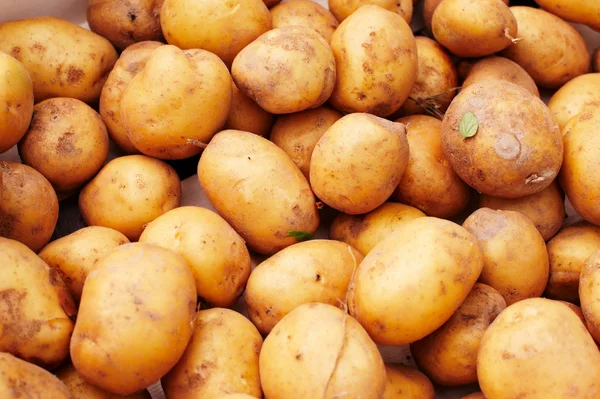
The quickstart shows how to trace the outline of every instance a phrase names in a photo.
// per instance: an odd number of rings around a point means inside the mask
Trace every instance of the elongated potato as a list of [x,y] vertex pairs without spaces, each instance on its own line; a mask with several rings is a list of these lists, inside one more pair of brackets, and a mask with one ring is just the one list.
[[339,21],[343,21],[361,7],[367,5],[375,5],[396,13],[402,17],[407,23],[411,23],[413,12],[413,0],[329,0],[328,5],[329,9]]
[[600,73],[590,73],[576,77],[568,82],[557,91],[550,99],[548,103],[548,107],[553,114],[561,129],[566,133],[564,128],[568,121],[576,116],[588,108],[600,106]]
[[0,396],[4,399],[20,399],[24,397],[35,399],[73,399],[68,389],[62,382],[49,372],[32,364],[19,359],[7,353],[0,353]]
[[507,58],[495,56],[490,56],[476,62],[471,66],[468,74],[462,85],[462,89],[480,81],[486,79],[491,79],[504,80],[518,85],[528,90],[537,97],[540,97],[539,90],[535,82],[527,72],[527,71],[516,63]]
[[579,288],[579,294],[581,302],[581,308],[589,331],[596,341],[600,343],[600,250],[595,252],[586,260],[582,269]]
[[274,115],[262,109],[257,103],[240,91],[233,82],[233,89],[231,107],[227,120],[224,127],[224,130],[228,129],[245,131],[257,134],[261,136],[266,136],[272,127],[274,120]]
[[382,399],[435,399],[435,391],[432,383],[425,375],[418,370],[401,364],[386,364],[386,373],[387,377],[386,388]]
[[270,10],[273,26],[273,28],[278,28],[286,26],[293,26],[295,25],[306,26],[316,30],[329,43],[333,33],[339,25],[338,21],[332,13],[321,5],[311,0],[292,0],[274,7]]
[[587,25],[600,32],[600,3],[594,1],[578,0],[535,0],[542,8],[563,19],[569,21]]

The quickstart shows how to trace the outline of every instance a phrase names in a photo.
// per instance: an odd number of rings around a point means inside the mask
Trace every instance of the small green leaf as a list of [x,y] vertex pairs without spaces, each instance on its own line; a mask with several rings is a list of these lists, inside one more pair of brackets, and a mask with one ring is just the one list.
[[288,232],[287,236],[290,237],[295,237],[298,242],[310,240],[311,239],[313,235],[310,233],[302,231],[297,231],[293,230]]
[[464,141],[467,138],[473,137],[478,131],[478,121],[476,116],[473,112],[469,112],[464,114],[462,118],[459,126],[459,130]]

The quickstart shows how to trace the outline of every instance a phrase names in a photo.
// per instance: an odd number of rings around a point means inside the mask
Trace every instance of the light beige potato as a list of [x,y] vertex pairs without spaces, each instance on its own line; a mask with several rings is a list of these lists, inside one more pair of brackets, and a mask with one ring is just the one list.
[[19,359],[7,353],[0,353],[0,397],[7,399],[20,399],[24,397],[34,399],[72,399],[70,393],[64,384],[52,374],[45,370],[32,364]]
[[82,186],[97,174],[102,167],[108,155],[109,149],[109,138],[106,127],[98,113],[82,101],[70,98],[53,98],[41,102],[35,105],[33,118],[28,131],[18,145],[19,154],[23,163],[32,167],[42,174],[53,186],[58,193],[70,193]]
[[382,345],[403,345],[422,339],[440,327],[449,319],[468,295],[480,274],[484,264],[482,253],[476,240],[470,233],[457,224],[437,218],[422,217],[404,224],[373,248],[360,265],[354,275],[348,294],[349,313],[360,322],[375,342]]
[[181,183],[174,169],[164,162],[141,155],[131,155],[114,159],[104,166],[95,178],[86,185],[79,195],[79,208],[86,223],[90,226],[101,226],[111,228],[124,234],[129,240],[134,241],[138,239],[146,225],[161,215],[172,209],[179,207],[181,199]]
[[395,123],[369,114],[358,113],[345,116],[334,123],[320,139],[313,152],[310,165],[310,183],[315,194],[319,199],[331,207],[350,215],[367,213],[382,205],[390,196],[398,185],[407,166],[409,155],[409,146],[406,136],[405,126],[399,123]]
[[502,55],[512,60],[524,68],[539,86],[553,89],[558,88],[570,80],[587,72],[590,66],[590,55],[585,40],[572,26],[558,17],[543,10],[524,6],[514,6],[509,8],[518,22],[518,37],[522,40],[505,50]]
[[580,0],[535,0],[537,4],[554,15],[556,15],[565,20],[577,23],[584,24],[589,26],[597,31],[600,31],[600,3],[594,1]]
[[279,116],[272,129],[270,135],[270,140],[286,152],[302,172],[308,180],[310,177],[310,163],[315,146],[320,139],[331,126],[342,117],[342,114],[326,106],[323,106],[312,110],[308,110],[292,114]]
[[194,276],[197,295],[207,302],[214,306],[229,307],[236,301],[243,291],[251,271],[251,262],[250,255],[244,241],[224,219],[210,209],[189,206],[172,209],[148,224],[138,241],[157,245],[174,251],[182,256],[187,262]]
[[306,26],[316,30],[328,42],[330,42],[331,36],[338,26],[339,22],[336,18],[330,11],[319,4],[311,0],[292,0],[276,6],[270,10],[273,26],[273,28],[278,28],[297,25],[302,26]]
[[262,34],[268,31],[273,27],[268,9],[261,0],[232,0],[228,1],[216,0],[164,0],[160,19],[163,33],[168,43],[183,49],[203,49],[215,54],[229,67],[239,52]]
[[331,399],[346,396],[367,399],[378,399],[382,397],[386,384],[386,373],[383,361],[377,347],[357,321],[338,308],[327,304],[309,303],[296,308],[279,323],[265,340],[260,356],[260,376],[265,397],[272,399],[312,399],[316,398]]
[[533,298],[511,305],[501,313],[487,330],[481,342],[477,363],[478,375],[480,386],[486,398],[490,399],[523,397],[533,399],[566,398],[597,398],[600,394],[600,353],[592,338],[573,311],[558,302],[541,298]]
[[411,22],[413,14],[413,0],[328,0],[328,6],[330,11],[339,21],[343,21],[361,7],[365,5],[375,5],[400,15],[407,23]]
[[250,98],[241,92],[233,82],[233,87],[231,107],[228,117],[223,128],[224,130],[229,129],[245,131],[257,134],[264,137],[268,134],[275,120],[274,115],[264,110],[255,102]]
[[75,316],[76,309],[72,299],[58,272],[50,268],[37,255],[24,245],[16,241],[0,237],[0,257],[2,264],[0,271],[0,339],[0,352],[7,352],[27,361],[49,369],[54,368],[69,356],[69,342],[73,328],[73,321],[69,318]]
[[340,212],[334,219],[330,226],[329,237],[334,240],[342,241],[357,249],[364,257],[379,243],[399,227],[417,218],[426,216],[425,214],[416,208],[403,204],[391,202],[386,202],[371,212],[361,215],[348,215]]
[[251,322],[240,314],[228,309],[213,308],[213,309],[198,311],[196,319],[194,333],[186,350],[177,364],[161,381],[167,398],[182,399],[220,399],[228,393],[246,394],[252,397],[261,398],[262,394],[259,372],[259,356],[263,342],[262,337]]
[[600,342],[600,250],[594,252],[585,262],[581,273],[579,289],[579,294],[581,302],[581,309],[583,313],[588,330],[597,342]]
[[347,244],[331,240],[312,240],[295,244],[284,249],[258,265],[252,272],[245,291],[244,297],[250,319],[262,334],[268,334],[283,317],[302,304],[314,302],[323,303],[339,307],[345,307],[349,283],[356,268],[364,258],[359,252]]
[[35,100],[37,102],[53,97],[67,97],[74,98],[87,102],[93,102],[98,99],[107,76],[117,59],[117,53],[109,41],[90,31],[63,19],[52,17],[39,17],[0,23],[0,50],[11,55],[22,63],[31,75]]
[[386,386],[382,399],[435,399],[435,391],[432,383],[425,375],[418,370],[401,364],[386,364],[386,373],[387,377]]
[[507,81],[518,85],[528,90],[537,97],[540,97],[539,89],[534,81],[528,73],[521,66],[507,58],[495,56],[490,56],[476,62],[471,66],[468,74],[462,85],[462,89],[485,79],[494,79]]
[[75,369],[87,382],[109,392],[125,396],[146,388],[161,378],[175,365],[182,355],[194,330],[196,293],[193,276],[185,260],[174,252],[150,244],[134,243],[120,246],[101,259],[89,274],[85,284],[71,342],[70,354]]
[[113,249],[130,242],[126,236],[115,230],[98,226],[89,226],[47,244],[39,253],[39,257],[61,276],[76,303],[79,303],[84,284],[88,274],[95,266],[98,261]]
[[[428,30],[431,31],[431,27],[433,15],[436,9],[442,0],[423,0],[423,16],[425,25]],[[509,5],[509,0],[502,0],[505,4]]]
[[553,114],[561,129],[565,132],[565,126],[569,120],[573,118],[588,108],[600,106],[600,73],[590,73],[576,77],[568,82],[557,91],[550,99],[548,103],[549,108]]
[[52,186],[45,177],[29,166],[20,163],[0,161],[0,182],[1,186],[0,195],[0,237],[4,237],[21,242],[35,252],[39,251],[50,241],[58,220],[59,207],[57,196]]
[[578,306],[572,303],[565,301],[558,301],[564,304],[572,310],[580,319],[584,324],[586,324],[586,320],[583,314],[582,309]]
[[131,143],[143,154],[161,159],[183,159],[200,153],[201,149],[197,142],[208,143],[212,137],[225,123],[230,111],[233,91],[229,72],[221,60],[213,54],[204,50],[189,50],[183,51],[174,46],[160,46],[152,52],[143,69],[133,77],[123,93],[120,104],[121,120]]
[[433,117],[422,115],[414,115],[396,120],[406,126],[407,135],[410,151],[408,164],[400,182],[393,194],[394,199],[417,208],[430,216],[445,218],[452,218],[465,209],[469,203],[472,191],[468,185],[462,181],[454,171],[443,152],[441,130],[441,121]]
[[408,97],[417,77],[418,64],[416,43],[409,25],[397,14],[374,5],[367,5],[360,8],[340,24],[332,36],[331,45],[337,66],[336,85],[329,102],[338,110],[349,113],[356,112],[364,112],[384,117],[390,115],[399,109]]
[[477,283],[462,304],[450,319],[440,328],[426,337],[410,345],[411,353],[417,365],[438,384],[448,386],[458,386],[477,383],[477,354],[481,340],[486,330],[494,320],[506,307],[506,302],[500,293],[488,285]]

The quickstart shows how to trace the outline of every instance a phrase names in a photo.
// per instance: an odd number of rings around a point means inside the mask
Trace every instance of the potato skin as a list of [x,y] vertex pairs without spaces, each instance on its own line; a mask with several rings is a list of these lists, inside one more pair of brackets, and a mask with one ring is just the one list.
[[45,177],[31,167],[20,163],[0,161],[0,182],[1,186],[0,219],[0,236],[16,240],[26,245],[35,252],[41,250],[50,240],[57,223],[59,209],[57,196],[52,186]]
[[328,6],[330,11],[339,21],[343,21],[361,7],[365,5],[376,5],[401,16],[407,23],[411,23],[413,12],[413,0],[328,0]]
[[481,342],[477,363],[479,383],[483,392],[488,399],[524,397],[535,399],[576,397],[583,398],[596,398],[600,393],[600,353],[593,340],[574,312],[562,304],[543,298],[531,298],[512,305],[501,313],[487,330]]
[[193,332],[195,315],[196,297],[193,275],[184,259],[172,251],[144,243],[132,243],[118,247],[98,262],[95,269],[90,272],[84,287],[76,323],[71,342],[71,359],[76,370],[86,381],[109,392],[125,396],[145,388],[159,379],[173,367],[182,355]]
[[98,35],[68,21],[53,17],[40,17],[8,22],[0,24],[0,50],[11,55],[22,63],[31,75],[35,100],[37,102],[53,97],[66,97],[75,98],[85,102],[93,102],[98,99],[107,76],[117,59],[117,53],[109,41]]
[[495,56],[490,56],[476,62],[472,65],[468,74],[462,85],[462,90],[469,86],[484,79],[495,79],[507,81],[518,85],[528,90],[537,97],[540,97],[539,90],[535,82],[527,72],[527,71],[516,63],[507,58]]
[[316,30],[329,43],[333,33],[339,25],[339,23],[335,16],[327,9],[315,2],[310,0],[292,0],[283,4],[277,5],[270,10],[273,26],[273,28],[280,28],[286,26],[300,25],[310,27]]
[[225,130],[238,130],[250,132],[264,137],[269,133],[275,119],[274,115],[262,109],[257,103],[240,91],[234,83],[232,83],[233,90],[232,95],[231,108],[226,122],[223,128]]
[[[572,303],[565,301],[557,301],[562,303],[571,309],[580,319],[584,324],[585,325],[586,324],[586,320],[583,314],[582,309],[578,306]],[[588,326],[588,330],[590,329]]]
[[488,285],[477,283],[462,304],[450,319],[440,328],[423,339],[411,344],[411,352],[418,366],[438,384],[449,386],[457,386],[477,383],[477,370],[476,365],[478,348],[485,331],[502,310],[506,309],[506,302],[500,293]]
[[432,383],[425,375],[418,370],[401,364],[385,364],[387,378],[386,389],[381,399],[435,399],[435,391]]
[[[485,80],[468,87],[457,96],[450,106],[442,123],[442,137],[444,153],[461,179],[481,193],[504,198],[516,198],[536,193],[547,187],[557,176],[562,163],[563,153],[563,144],[561,132],[551,113],[543,102],[526,89],[506,81],[496,80]],[[459,130],[460,121],[468,111],[474,113],[478,122],[478,129],[474,137],[463,139]]]
[[[432,21],[433,15],[436,9],[442,0],[423,0],[423,12],[424,22],[426,27],[430,32],[432,29]],[[505,4],[509,5],[509,0],[502,0]]]
[[272,399],[296,398],[301,399],[318,398],[329,399],[344,396],[372,399],[381,398],[385,390],[386,376],[384,364],[375,344],[357,321],[338,308],[327,304],[309,303],[301,306],[292,311],[277,325],[266,339],[260,354],[260,376],[265,397]]
[[7,353],[0,353],[0,397],[7,399],[19,399],[24,397],[32,399],[72,399],[71,395],[64,384],[52,374],[45,370],[37,366],[17,358]]
[[535,0],[539,6],[553,14],[565,20],[587,25],[596,31],[600,31],[600,4],[596,2],[583,0]]
[[596,49],[593,54],[592,59],[592,68],[594,72],[600,72],[600,49]]
[[[467,296],[482,271],[483,257],[476,240],[467,230],[449,221],[423,216],[403,225],[374,247],[359,266],[353,277],[348,294],[349,313],[360,322],[375,342],[381,345],[403,345],[421,339],[443,325],[452,315]],[[412,309],[409,314],[400,310],[408,308]],[[415,273],[416,264],[419,272]]]
[[600,73],[590,73],[578,76],[568,82],[557,91],[550,99],[548,103],[548,107],[553,114],[564,134],[567,122],[588,108],[600,106]]
[[579,294],[581,302],[581,308],[589,331],[596,341],[600,343],[600,308],[599,304],[600,292],[600,251],[596,251],[586,260],[582,269],[579,288]]
[[72,299],[58,273],[46,265],[37,255],[24,245],[16,241],[0,237],[0,257],[3,261],[0,271],[0,329],[2,333],[0,340],[0,351],[10,353],[27,361],[48,369],[56,368],[69,354],[69,342],[73,328],[73,321],[69,318],[75,315],[76,309]]
[[196,319],[194,333],[186,350],[177,364],[161,381],[167,398],[193,399],[197,398],[210,399],[221,399],[225,394],[234,392],[260,398],[262,395],[259,372],[259,356],[263,342],[262,337],[251,322],[240,314],[228,309],[213,308],[213,309],[198,311]]

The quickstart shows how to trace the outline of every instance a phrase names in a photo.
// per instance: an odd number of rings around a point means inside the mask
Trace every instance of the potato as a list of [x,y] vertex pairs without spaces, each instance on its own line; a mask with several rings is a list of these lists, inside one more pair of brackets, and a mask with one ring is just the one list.
[[217,211],[245,240],[250,249],[262,254],[272,254],[296,242],[296,235],[312,234],[317,230],[319,223],[316,200],[305,177],[283,150],[264,138],[250,133],[231,130],[227,130],[217,134],[204,151],[198,165],[198,178],[207,197]]
[[375,342],[382,345],[404,345],[421,339],[443,325],[450,318],[467,296],[480,274],[484,265],[482,253],[476,240],[468,231],[450,221],[422,216],[399,227],[385,239],[375,246],[359,266],[353,277],[348,294],[349,313],[360,322]]
[[107,76],[117,59],[117,53],[109,41],[98,35],[68,21],[53,17],[39,17],[0,23],[0,50],[8,53],[21,62],[30,73],[33,84],[33,91],[36,103],[52,97],[66,97],[75,98],[85,102],[93,102],[98,100]]
[[384,117],[390,115],[399,109],[408,97],[416,80],[418,66],[416,45],[413,34],[409,26],[399,15],[374,5],[367,5],[362,7],[341,23],[332,36],[331,44],[337,67],[337,78],[335,88],[329,102],[339,110],[347,113],[364,112]]
[[213,308],[208,310],[199,311],[195,322],[196,328],[188,346],[182,357],[177,364],[161,381],[167,398],[186,399],[202,398],[207,399],[221,399],[225,394],[232,393],[246,394],[260,399],[262,395],[259,372],[259,356],[263,341],[261,336],[252,323],[240,314],[228,309]]
[[329,235],[331,239],[341,241],[346,243],[357,249],[362,255],[366,256],[378,243],[384,239],[399,227],[417,218],[426,216],[425,214],[416,208],[402,204],[390,202],[386,202],[374,210],[363,215],[352,216],[341,213],[337,215],[331,224]]
[[539,298],[525,300],[510,306],[501,313],[487,330],[481,342],[477,363],[479,383],[486,398],[490,399],[519,397],[537,399],[577,397],[582,398],[594,398],[600,396],[600,353],[593,340],[574,312],[563,305],[551,300]]
[[320,139],[313,152],[310,165],[310,182],[316,196],[329,206],[350,215],[367,213],[382,205],[390,196],[398,185],[407,166],[409,155],[409,145],[406,137],[404,124],[396,123],[368,114],[358,113],[348,115],[335,122]]
[[32,116],[34,99],[32,81],[29,74],[23,65],[14,58],[4,53],[0,52],[0,69],[4,74],[4,78],[0,82],[0,97],[3,106],[0,109],[0,153],[6,152],[19,142],[28,129]]
[[126,236],[115,230],[98,226],[93,226],[84,228],[54,241],[45,246],[39,253],[39,257],[58,273],[66,284],[75,302],[79,303],[85,280],[98,261],[113,249],[129,242]]
[[387,376],[386,389],[381,399],[435,399],[435,390],[430,380],[421,372],[413,368],[400,364],[386,364],[386,374]]
[[7,353],[0,353],[0,396],[5,399],[20,399],[24,397],[34,399],[72,399],[71,395],[64,384],[53,375],[47,371],[32,364],[19,359]]
[[244,296],[250,319],[262,334],[268,334],[283,317],[302,304],[313,302],[324,303],[339,307],[345,306],[349,283],[356,268],[364,256],[347,244],[329,240],[314,240],[295,244],[284,249],[260,264],[253,271],[248,282]]
[[139,241],[157,245],[174,251],[182,256],[187,262],[194,276],[197,295],[207,302],[214,306],[232,306],[243,291],[251,271],[251,262],[250,255],[243,240],[225,220],[211,210],[198,207],[187,206],[174,209],[157,218],[146,227],[140,237]]
[[309,27],[316,30],[329,43],[333,33],[339,25],[339,23],[335,16],[327,9],[315,2],[310,0],[291,0],[289,2],[275,6],[270,10],[273,26],[273,28],[278,28],[296,25]]
[[426,337],[410,345],[411,353],[417,365],[438,384],[449,386],[457,386],[477,383],[477,354],[480,342],[486,330],[502,310],[506,309],[506,303],[501,294],[493,288],[484,284],[477,283],[462,304],[450,319],[440,328]]
[[257,134],[261,136],[266,136],[271,128],[275,119],[273,115],[263,109],[255,102],[239,90],[235,84],[233,84],[231,107],[224,129],[229,129],[245,131]]
[[[443,0],[423,0],[423,12],[424,22],[427,29],[431,31],[432,20],[435,10],[441,2]],[[505,4],[509,5],[509,0],[502,0]]]
[[472,65],[466,78],[462,86],[463,89],[484,79],[495,79],[507,81],[518,85],[528,90],[537,97],[541,97],[539,91],[534,81],[528,73],[520,66],[507,58],[495,56],[490,56],[476,62]]
[[594,72],[600,72],[600,48],[594,51],[592,59],[592,68]]
[[450,218],[455,216],[468,206],[471,196],[471,190],[455,173],[444,154],[442,147],[441,122],[435,118],[423,115],[415,115],[396,120],[406,126],[408,143],[410,147],[410,154],[408,164],[400,182],[393,194],[394,199],[415,207],[419,209],[429,216],[444,218]]
[[585,262],[581,272],[579,292],[581,303],[581,308],[589,331],[596,341],[600,343],[600,255],[600,251],[595,251]]
[[111,228],[120,232],[132,241],[136,241],[141,234],[146,224],[172,209],[179,207],[181,198],[181,183],[174,169],[164,162],[141,155],[131,155],[114,159],[104,166],[97,176],[84,187],[79,196],[79,208],[86,223],[91,226],[101,226]]
[[16,241],[0,237],[0,257],[2,264],[0,271],[0,332],[0,351],[10,353],[27,361],[49,369],[56,367],[69,355],[69,342],[73,328],[73,321],[69,318],[75,315],[76,309],[72,299],[58,273],[49,267],[34,253],[24,245]]
[[329,9],[332,13],[339,21],[343,21],[360,8],[366,5],[375,5],[398,14],[408,23],[410,23],[413,15],[413,0],[329,0],[328,3]]
[[530,7],[514,6],[509,8],[518,22],[518,35],[521,41],[505,50],[502,55],[512,60],[524,68],[539,86],[550,88],[558,88],[573,78],[587,72],[590,66],[590,55],[586,43],[581,35],[570,25],[558,17],[543,10]]
[[325,106],[288,115],[282,115],[278,117],[270,133],[270,140],[286,152],[302,172],[308,180],[310,177],[310,163],[314,149],[317,143],[326,131],[338,120],[342,117],[342,114]]
[[195,319],[196,293],[193,276],[185,260],[174,252],[147,243],[136,243],[120,246],[101,259],[89,274],[84,287],[76,323],[71,342],[71,359],[76,370],[87,382],[109,392],[125,396],[145,388],[164,376],[177,362],[183,353],[193,332]]
[[95,176],[102,167],[108,155],[109,149],[109,139],[106,128],[99,114],[82,101],[70,98],[53,98],[38,103],[34,108],[34,115],[29,129],[18,145],[19,154],[23,163],[29,165],[45,176],[58,193],[71,193]]
[[566,124],[569,120],[585,110],[587,108],[596,107],[600,106],[600,73],[590,73],[576,77],[568,82],[557,91],[549,100],[548,106],[563,132]]
[[107,128],[111,139],[124,151],[129,154],[140,153],[128,138],[126,129],[123,123],[120,110],[122,96],[131,80],[144,68],[148,59],[155,49],[163,45],[163,43],[152,41],[147,41],[134,44],[124,50],[110,73],[102,90],[99,103],[99,112]]
[[43,248],[50,240],[57,223],[59,209],[57,196],[50,183],[41,174],[30,167],[19,163],[0,161],[0,182],[1,186],[0,217],[0,237],[4,237],[19,241],[35,252]]
[[600,4],[594,1],[578,0],[560,0],[556,1],[546,0],[535,0],[539,6],[553,14],[565,20],[587,25],[600,32]]
[[365,399],[380,399],[385,391],[386,375],[384,364],[376,346],[358,322],[336,307],[327,304],[309,303],[296,308],[279,323],[265,340],[260,356],[260,376],[265,397],[272,399],[285,399],[289,398],[306,399],[320,398],[331,399],[344,396]]
[[565,301],[558,301],[564,304],[572,310],[580,319],[584,324],[586,324],[586,320],[580,307],[572,303]]
[[[455,98],[444,117],[442,124],[442,139],[444,152],[456,172],[467,184],[484,194],[505,198],[517,198],[540,192],[550,184],[558,174],[562,163],[563,153],[563,145],[561,132],[551,113],[543,102],[526,89],[509,82],[498,80],[485,80],[468,87]],[[476,129],[470,132],[466,130],[461,131],[460,125],[463,120],[475,122]],[[462,138],[464,133],[476,133],[473,137]]]
[[88,0],[87,21],[92,31],[106,38],[116,47],[122,50],[137,42],[148,41],[160,41],[163,37],[160,22],[160,11],[164,0],[136,0],[125,2],[117,0]]
[[232,1],[212,0],[164,0],[160,19],[163,32],[168,43],[183,49],[203,49],[218,55],[229,68],[238,53],[262,34],[268,31],[273,27],[268,9],[261,0],[236,0]]
[[202,50],[188,50],[184,52],[174,46],[161,46],[154,50],[141,71],[133,77],[122,95],[120,106],[121,120],[131,143],[143,154],[161,159],[183,159],[200,153],[201,149],[194,141],[207,143],[216,132],[225,124],[231,107],[232,89],[231,78],[225,65],[212,53]]
[[292,113],[319,107],[328,100],[334,88],[336,76],[336,65],[332,51],[327,42],[317,31],[305,26],[287,26],[282,28],[274,29],[262,35],[242,50],[234,60],[231,70],[234,80],[240,91],[255,101],[265,110],[274,114]]

